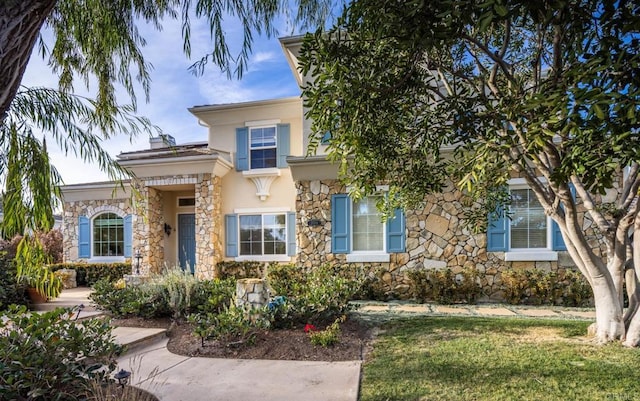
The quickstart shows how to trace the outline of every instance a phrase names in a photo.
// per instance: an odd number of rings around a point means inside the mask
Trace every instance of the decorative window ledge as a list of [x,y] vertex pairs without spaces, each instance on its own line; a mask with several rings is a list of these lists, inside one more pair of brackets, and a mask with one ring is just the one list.
[[257,190],[256,194],[260,199],[261,201],[265,201],[270,194],[270,187],[272,183],[275,179],[281,175],[280,169],[276,168],[267,168],[263,169],[246,170],[242,172],[243,176],[248,179],[252,180],[255,185]]
[[346,255],[346,261],[349,263],[372,262],[379,262],[386,263],[390,262],[390,255],[386,253],[353,253]]
[[526,251],[513,251],[505,252],[505,261],[558,261],[558,254],[556,251],[542,250],[528,250]]
[[240,256],[234,258],[234,261],[239,262],[249,261],[264,262],[290,262],[292,257],[285,255],[244,255]]
[[126,262],[126,258],[123,256],[114,256],[110,257],[94,257],[87,259],[88,264],[89,263],[122,263]]

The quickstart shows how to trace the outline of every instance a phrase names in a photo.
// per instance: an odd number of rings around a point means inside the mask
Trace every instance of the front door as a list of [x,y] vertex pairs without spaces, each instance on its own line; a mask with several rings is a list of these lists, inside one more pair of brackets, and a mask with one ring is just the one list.
[[195,272],[195,252],[196,248],[195,233],[195,214],[178,214],[178,244],[179,264],[183,270],[189,269],[192,274]]

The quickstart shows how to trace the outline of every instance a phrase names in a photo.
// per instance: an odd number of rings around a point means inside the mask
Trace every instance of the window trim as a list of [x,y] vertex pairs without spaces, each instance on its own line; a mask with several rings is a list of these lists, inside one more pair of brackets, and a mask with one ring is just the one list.
[[[248,132],[247,136],[248,138],[248,171],[255,170],[273,169],[278,168],[278,124],[267,124],[265,125],[251,125],[247,126]],[[275,162],[274,166],[256,168],[252,167],[252,150],[267,150],[272,148],[275,152]],[[263,146],[255,148],[252,145],[252,131],[260,129],[264,129],[267,128],[274,128],[274,138],[275,144],[272,146]]]
[[[547,224],[546,225],[546,246],[539,248],[511,248],[512,237],[511,224],[510,218],[508,223],[507,244],[507,249],[505,252],[505,261],[558,261],[558,252],[553,250],[553,229],[552,231],[553,220],[550,216],[545,215]],[[513,179],[509,181],[509,193],[513,190],[519,190],[523,189],[532,190],[526,183],[524,179]]]
[[[89,261],[94,261],[103,263],[116,262],[121,262],[126,260],[125,253],[126,255],[125,247],[126,243],[125,236],[125,217],[114,211],[108,210],[94,214],[90,219],[90,254]],[[96,256],[94,247],[95,245],[95,238],[94,234],[95,220],[105,214],[111,214],[115,215],[122,220],[122,228],[123,232],[122,241],[122,247],[123,253],[122,255],[104,256]]]
[[[350,208],[351,229],[350,236],[350,252],[346,255],[354,255],[354,259],[357,259],[357,255],[390,255],[386,252],[387,246],[387,232],[388,228],[386,222],[379,221],[382,226],[382,246],[381,250],[355,251],[354,246],[355,242],[354,239],[355,229],[354,231],[355,205],[356,201],[350,197],[349,198],[351,203]],[[385,193],[379,192],[381,193],[363,197],[361,200],[368,198],[379,196],[385,196]],[[376,209],[376,216],[379,217],[381,213]]]
[[[237,249],[238,256],[234,257],[234,261],[275,261],[286,262],[291,260],[291,256],[288,255],[289,251],[289,239],[288,237],[289,231],[287,214],[289,210],[283,210],[283,208],[272,208],[268,210],[259,210],[247,208],[245,209],[236,209],[237,232],[237,237],[238,251]],[[255,216],[257,215],[261,217],[262,245],[262,254],[258,255],[245,255],[241,254],[241,242],[240,235],[242,228],[240,222],[240,218],[243,216]],[[285,234],[284,242],[285,246],[285,250],[283,254],[264,254],[264,216],[278,216],[280,215],[284,216],[285,220],[284,228]]]

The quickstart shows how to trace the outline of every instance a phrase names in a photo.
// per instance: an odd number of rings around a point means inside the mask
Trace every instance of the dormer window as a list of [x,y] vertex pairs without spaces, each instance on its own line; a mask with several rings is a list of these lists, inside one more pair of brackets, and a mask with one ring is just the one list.
[[250,169],[273,168],[277,166],[277,149],[276,126],[271,126],[269,127],[253,127],[249,129],[250,141]]

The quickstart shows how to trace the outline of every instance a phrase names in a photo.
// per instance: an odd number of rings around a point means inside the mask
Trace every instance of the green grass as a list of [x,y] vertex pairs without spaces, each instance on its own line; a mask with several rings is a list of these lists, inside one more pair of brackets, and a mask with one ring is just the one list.
[[457,400],[479,401],[518,400],[566,401],[571,400],[640,400],[640,350],[624,348],[618,344],[599,346],[584,337],[589,322],[575,321],[490,318],[421,317],[392,321],[385,326],[363,368],[363,378],[361,388],[361,401],[388,400],[452,401]]

